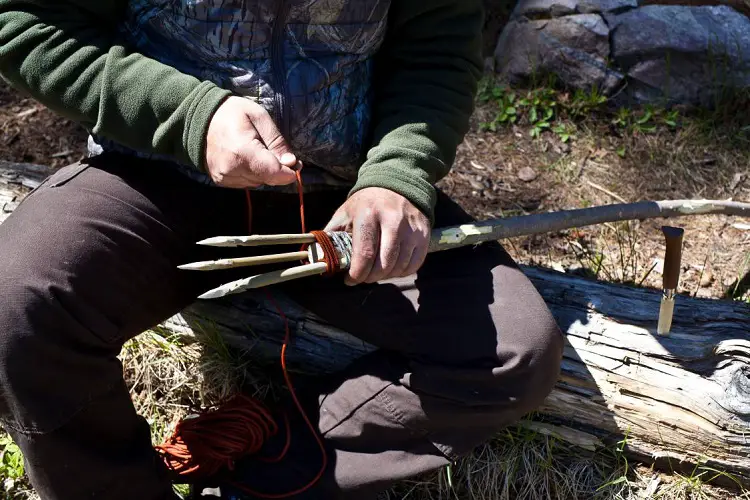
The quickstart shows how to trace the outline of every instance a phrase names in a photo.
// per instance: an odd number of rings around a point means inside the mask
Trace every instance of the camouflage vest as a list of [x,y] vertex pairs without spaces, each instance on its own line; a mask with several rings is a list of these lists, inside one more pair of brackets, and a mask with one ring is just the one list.
[[[269,111],[296,153],[306,164],[318,167],[307,172],[305,184],[352,183],[362,160],[370,123],[372,58],[382,42],[386,30],[389,0],[130,0],[126,20],[121,27],[126,38],[138,51],[187,73],[257,101]],[[101,138],[91,137],[91,151],[124,148]]]

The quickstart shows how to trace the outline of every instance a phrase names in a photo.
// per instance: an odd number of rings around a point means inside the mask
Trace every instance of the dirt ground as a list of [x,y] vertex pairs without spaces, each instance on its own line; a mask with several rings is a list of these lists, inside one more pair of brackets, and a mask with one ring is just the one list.
[[[702,198],[750,200],[750,141],[736,127],[718,126],[692,121],[675,130],[657,130],[649,134],[629,135],[615,131],[603,120],[595,116],[575,125],[575,138],[564,144],[556,134],[546,133],[534,139],[523,126],[514,125],[493,131],[481,130],[481,124],[491,120],[496,109],[490,103],[478,106],[471,130],[459,150],[453,170],[438,184],[476,218],[483,219],[601,205],[626,201]],[[666,223],[685,228],[681,293],[707,297],[742,296],[748,280],[741,280],[750,270],[750,233],[741,220],[722,216],[701,216],[676,219],[601,225],[549,234],[505,240],[505,246],[520,263],[547,267],[561,271],[588,274],[607,280],[660,288],[660,263],[664,250],[660,226]],[[0,83],[0,160],[46,164],[59,167],[84,157],[86,130]]]
[[63,118],[39,103],[11,89],[4,83],[0,81],[0,160],[42,164],[59,167],[82,158],[86,143],[86,132],[82,127]]
[[[515,126],[496,132],[480,132],[478,123],[488,120],[494,111],[487,106],[477,110],[473,129],[460,147],[456,163],[451,174],[439,184],[478,219],[483,219],[646,200],[715,199],[750,200],[750,143],[739,138],[733,126],[720,129],[712,125],[687,123],[683,129],[658,131],[648,135],[623,135],[612,132],[607,123],[594,119],[578,125],[577,140],[564,144],[552,133],[533,140],[526,129]],[[598,278],[657,288],[661,286],[660,261],[664,255],[664,242],[660,227],[667,224],[685,229],[680,292],[701,297],[741,296],[747,281],[741,279],[750,269],[750,235],[746,220],[723,216],[699,216],[594,226],[556,233],[505,240],[505,246],[519,262],[577,273],[594,271]]]

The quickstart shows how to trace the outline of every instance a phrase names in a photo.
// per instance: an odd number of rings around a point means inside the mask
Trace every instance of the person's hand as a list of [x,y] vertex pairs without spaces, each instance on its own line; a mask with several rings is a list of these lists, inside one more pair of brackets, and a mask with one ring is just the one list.
[[356,192],[337,210],[326,227],[326,231],[349,231],[352,235],[352,261],[344,283],[351,285],[362,283],[371,283],[386,279],[411,275],[421,267],[427,254],[430,236],[430,226],[428,218],[404,197],[390,190],[371,186]]
[[223,187],[238,188],[257,187],[261,185],[285,185],[294,182],[296,178],[293,168],[298,164],[297,160],[267,111],[260,105],[248,99],[233,96],[225,100],[216,111],[209,124],[206,140],[205,162],[208,174],[216,184]]

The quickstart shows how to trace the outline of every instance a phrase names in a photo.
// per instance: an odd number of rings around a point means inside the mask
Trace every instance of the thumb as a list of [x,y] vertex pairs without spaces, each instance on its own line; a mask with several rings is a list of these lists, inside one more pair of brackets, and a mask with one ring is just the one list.
[[351,218],[346,207],[342,207],[336,211],[329,221],[327,225],[322,229],[325,231],[341,231],[347,229],[351,222]]
[[297,165],[298,161],[286,139],[284,138],[268,112],[256,103],[249,115],[252,123],[266,147],[277,159],[285,167],[293,168]]
[[267,185],[284,185],[292,183],[296,181],[296,177],[294,171],[289,167],[281,163],[273,153],[264,147],[260,141],[255,141],[247,145],[249,146],[243,152],[253,177],[260,179],[261,183]]

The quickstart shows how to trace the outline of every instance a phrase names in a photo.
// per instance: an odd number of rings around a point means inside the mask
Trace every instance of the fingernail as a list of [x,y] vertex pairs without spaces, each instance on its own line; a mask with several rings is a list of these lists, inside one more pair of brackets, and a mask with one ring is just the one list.
[[280,157],[280,162],[288,166],[293,166],[296,162],[296,158],[294,154],[290,153],[285,153]]

